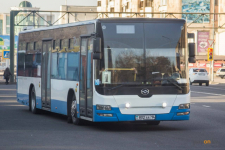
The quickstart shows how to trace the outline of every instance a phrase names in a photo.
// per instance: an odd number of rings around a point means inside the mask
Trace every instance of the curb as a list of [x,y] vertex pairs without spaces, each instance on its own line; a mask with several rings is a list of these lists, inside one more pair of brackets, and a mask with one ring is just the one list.
[[215,85],[220,84],[218,82],[214,82],[210,81],[209,84],[211,84]]

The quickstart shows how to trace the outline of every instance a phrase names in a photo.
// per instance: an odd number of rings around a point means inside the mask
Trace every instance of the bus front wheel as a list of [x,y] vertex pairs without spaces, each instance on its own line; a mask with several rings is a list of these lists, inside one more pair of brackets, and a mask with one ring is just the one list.
[[78,118],[77,117],[77,100],[76,102],[75,97],[73,94],[72,98],[71,103],[70,107],[71,105],[70,110],[70,117],[73,124],[78,125],[82,125],[82,120]]

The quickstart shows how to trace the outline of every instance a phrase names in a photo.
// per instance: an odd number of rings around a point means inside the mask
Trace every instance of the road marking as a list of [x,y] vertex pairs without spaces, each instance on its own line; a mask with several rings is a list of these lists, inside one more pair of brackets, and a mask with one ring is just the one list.
[[221,94],[208,93],[202,92],[191,91],[191,93],[196,93],[205,94],[212,95],[221,96],[225,96],[225,95]]
[[9,97],[18,97],[16,96],[0,96],[0,98],[4,97],[2,98]]
[[0,91],[16,91],[16,89],[0,89]]
[[[218,88],[208,87],[201,86],[201,88],[216,89],[221,90],[225,90],[225,89],[221,87],[222,88]],[[194,86],[193,86],[191,87],[196,87]],[[198,85],[198,87],[199,87],[199,86]]]
[[21,104],[15,105],[6,105],[2,104],[4,105],[0,105],[0,107],[3,106],[11,106],[15,107],[13,106],[18,107],[22,107],[27,105],[19,105]]
[[0,103],[16,103],[18,101],[14,100],[0,100]]
[[203,107],[210,107],[212,106],[203,105]]

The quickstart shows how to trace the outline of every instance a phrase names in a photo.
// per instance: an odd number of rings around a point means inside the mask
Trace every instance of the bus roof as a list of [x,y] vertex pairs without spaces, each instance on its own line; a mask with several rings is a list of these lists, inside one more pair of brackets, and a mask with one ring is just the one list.
[[152,23],[156,22],[171,23],[175,23],[181,22],[185,23],[185,21],[184,19],[180,19],[162,18],[102,18],[104,19],[99,19],[84,21],[71,23],[59,25],[50,26],[46,27],[43,27],[35,29],[28,30],[22,31],[18,34],[25,33],[34,32],[39,31],[55,29],[60,28],[75,26],[83,25],[88,24],[96,24],[96,22],[101,22],[105,23],[109,22],[122,23],[128,22],[129,23],[133,22],[132,23],[148,22],[152,22]]

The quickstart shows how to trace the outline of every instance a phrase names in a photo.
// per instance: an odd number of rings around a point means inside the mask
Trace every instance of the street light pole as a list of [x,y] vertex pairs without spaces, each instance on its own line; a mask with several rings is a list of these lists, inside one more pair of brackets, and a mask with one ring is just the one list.
[[10,14],[10,71],[12,75],[10,77],[10,82],[13,83],[14,81],[14,50],[15,38],[14,27],[14,23],[15,19],[14,21],[15,16],[20,12],[18,11],[11,11]]
[[[212,73],[211,80],[213,83],[214,79],[214,56],[215,52],[214,54],[215,48],[214,41],[213,43],[213,52],[212,65]],[[213,20],[213,42],[214,40],[215,28],[214,30],[215,26],[215,0],[214,1],[214,7],[213,11],[214,9]]]

